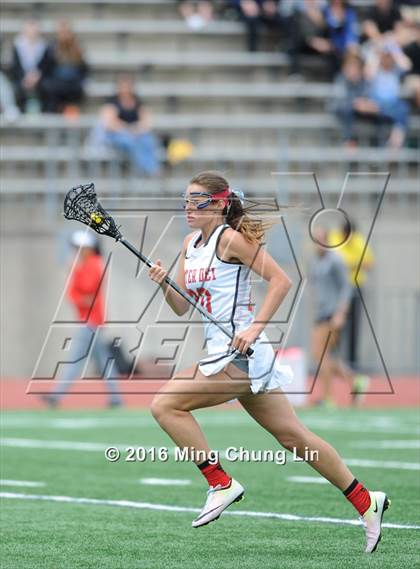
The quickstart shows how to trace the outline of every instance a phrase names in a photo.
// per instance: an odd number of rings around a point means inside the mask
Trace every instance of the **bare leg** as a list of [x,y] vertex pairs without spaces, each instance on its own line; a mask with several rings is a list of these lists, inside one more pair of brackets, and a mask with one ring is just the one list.
[[330,354],[332,339],[330,335],[331,330],[328,320],[315,325],[312,332],[312,353],[315,365],[317,366],[318,371],[317,380],[320,384],[322,391],[322,399],[331,399],[331,390],[333,374],[333,366],[334,364]]
[[[151,412],[159,424],[179,447],[192,447],[197,451],[204,451],[207,455],[210,451],[208,444],[197,422],[190,412],[191,410],[219,405],[239,396],[250,393],[250,382],[246,375],[239,371],[228,374],[223,371],[210,377],[206,377],[197,370],[194,375],[195,365],[169,380],[155,397],[152,403]],[[239,375],[243,379],[230,379]],[[194,379],[182,379],[186,377],[194,377]],[[229,371],[233,367],[230,363]],[[196,458],[193,454],[191,458]]]
[[307,429],[300,421],[287,398],[279,389],[268,393],[257,395],[247,395],[239,398],[240,403],[250,415],[279,441],[281,445],[290,450],[296,448],[296,455],[303,457],[305,450],[317,450],[319,455],[317,460],[307,462],[325,478],[342,491],[348,488],[355,477],[341,459],[336,450],[332,446],[315,434]]
[[328,400],[332,398],[332,383],[335,377],[342,379],[348,383],[350,392],[352,391],[354,375],[352,371],[346,366],[338,356],[331,352],[339,340],[339,332],[332,330],[330,326],[329,322],[323,322],[314,326],[312,337],[312,351],[315,364],[319,367],[317,379],[321,385],[324,399]]
[[[349,386],[350,393],[352,390],[354,375],[352,371],[348,366],[346,366],[338,354],[334,355],[332,353],[330,357],[331,361],[330,366],[332,378],[337,377],[347,382]],[[341,331],[332,331],[330,339],[329,347],[331,350],[339,343]]]
[[332,373],[336,376],[342,379],[348,383],[350,392],[352,390],[353,384],[354,375],[352,371],[346,366],[342,360],[337,358],[332,360]]

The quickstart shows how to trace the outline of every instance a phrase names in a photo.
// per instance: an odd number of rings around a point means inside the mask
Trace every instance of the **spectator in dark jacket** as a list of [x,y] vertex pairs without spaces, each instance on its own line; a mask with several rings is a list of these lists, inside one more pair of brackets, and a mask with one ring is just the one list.
[[394,31],[397,25],[402,19],[401,14],[399,9],[392,0],[376,0],[375,6],[370,7],[363,25],[363,32],[368,39],[374,41],[380,38],[382,34]]
[[46,107],[49,112],[57,112],[65,110],[66,106],[78,104],[82,101],[83,95],[83,85],[86,78],[88,69],[83,57],[82,51],[78,41],[67,20],[61,20],[58,25],[55,39],[50,48],[53,61],[53,65],[49,76],[45,78],[43,85],[45,92]]
[[320,53],[320,51],[330,49],[326,37],[326,24],[322,10],[325,4],[325,0],[294,0],[294,2],[289,4],[288,47],[288,52],[290,59],[290,75],[300,75],[301,71],[300,60],[301,53]]
[[323,0],[302,0],[296,4],[289,29],[289,37],[290,41],[289,52],[291,59],[291,74],[301,73],[298,57],[300,53],[305,52],[319,54],[327,61],[330,74],[333,78],[340,68],[343,57],[348,50],[356,50],[358,43],[358,27],[356,13],[344,0],[330,0],[327,5]]
[[358,25],[356,13],[348,4],[345,0],[330,0],[329,4],[324,11],[325,18],[329,34],[330,40],[337,53],[342,54],[353,46],[357,46],[358,42]]
[[22,33],[16,37],[13,43],[12,63],[11,65],[10,74],[15,92],[18,106],[22,111],[33,112],[38,112],[46,109],[45,91],[43,85],[46,77],[50,74],[53,63],[50,51],[46,42],[41,36],[38,23],[34,20],[28,20],[23,27]]
[[258,51],[260,35],[262,26],[266,26],[277,29],[280,25],[279,0],[231,0],[231,4],[236,8],[247,29],[247,45],[248,51],[253,52]]

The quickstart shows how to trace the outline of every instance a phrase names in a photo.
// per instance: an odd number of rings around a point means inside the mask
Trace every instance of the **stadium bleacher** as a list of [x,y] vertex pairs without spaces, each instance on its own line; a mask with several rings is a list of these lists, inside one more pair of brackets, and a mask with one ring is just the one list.
[[[405,192],[415,191],[418,170],[416,146],[420,129],[419,117],[411,117],[409,147],[396,152],[371,147],[372,129],[366,124],[361,125],[362,145],[351,153],[341,145],[337,121],[324,108],[332,86],[323,80],[322,65],[313,57],[303,61],[309,76],[303,83],[287,80],[287,55],[277,52],[246,53],[244,49],[244,29],[238,21],[217,21],[197,32],[191,31],[178,15],[175,3],[166,0],[121,2],[112,0],[84,3],[78,0],[31,2],[4,0],[2,13],[3,63],[9,62],[11,40],[19,32],[24,18],[34,14],[40,18],[41,26],[48,36],[53,30],[56,19],[68,13],[68,6],[72,5],[71,23],[82,41],[91,71],[86,88],[87,97],[80,116],[70,120],[60,115],[23,115],[13,124],[1,123],[2,151],[0,159],[3,172],[2,192],[10,194],[22,191],[42,191],[48,177],[60,175],[60,188],[75,175],[84,176],[93,173],[104,178],[122,173],[138,178],[115,152],[94,154],[87,144],[88,134],[96,119],[96,112],[102,102],[113,93],[115,79],[121,71],[133,73],[141,98],[152,108],[156,133],[163,136],[188,138],[194,146],[193,154],[182,163],[165,170],[158,180],[146,180],[146,186],[152,190],[162,187],[162,177],[167,179],[165,187],[171,188],[170,178],[188,179],[191,172],[208,167],[226,169],[245,181],[248,188],[258,187],[262,177],[268,178],[274,170],[317,171],[334,179],[341,179],[350,166],[353,171],[391,171],[397,175]],[[334,183],[330,185],[338,191],[340,186]]]

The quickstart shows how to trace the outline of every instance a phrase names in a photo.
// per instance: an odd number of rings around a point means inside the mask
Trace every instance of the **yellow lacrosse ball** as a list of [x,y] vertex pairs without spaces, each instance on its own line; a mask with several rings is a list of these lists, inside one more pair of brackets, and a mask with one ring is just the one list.
[[92,213],[91,216],[91,220],[96,224],[101,224],[103,220],[103,217],[97,213]]

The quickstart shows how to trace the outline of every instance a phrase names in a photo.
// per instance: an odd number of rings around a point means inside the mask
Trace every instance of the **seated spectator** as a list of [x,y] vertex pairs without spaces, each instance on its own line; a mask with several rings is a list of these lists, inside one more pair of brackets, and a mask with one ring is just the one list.
[[13,123],[18,119],[20,115],[20,111],[16,104],[15,96],[12,87],[8,78],[1,70],[0,73],[0,111],[2,120],[6,123]]
[[294,4],[288,7],[289,11],[288,44],[289,42],[288,52],[290,59],[290,75],[301,75],[300,56],[303,53],[315,53],[326,52],[330,50],[330,45],[327,40],[326,36],[327,32],[326,25],[322,10],[325,5],[325,0],[294,0]]
[[413,99],[415,107],[420,110],[420,41],[413,41],[404,46],[404,52],[411,62],[411,68],[404,80],[404,88],[411,99]]
[[37,112],[46,110],[45,90],[43,88],[43,84],[46,76],[50,73],[52,65],[52,58],[46,42],[41,36],[38,23],[34,20],[28,20],[23,27],[22,33],[16,37],[13,43],[12,54],[12,61],[10,74],[15,92],[17,104],[21,111],[30,112]]
[[191,30],[200,30],[210,23],[213,19],[213,6],[211,2],[207,0],[183,0],[179,2],[179,12]]
[[56,112],[65,111],[67,106],[79,104],[82,100],[83,96],[83,85],[87,75],[87,66],[83,58],[82,50],[74,33],[66,20],[61,20],[58,25],[55,38],[50,48],[53,64],[50,73],[44,80],[43,87],[45,91],[46,109],[50,112]]
[[412,66],[408,74],[404,79],[404,87],[409,96],[413,99],[416,107],[420,109],[420,7],[417,3],[417,7],[412,6],[412,10],[407,10],[407,5],[402,4],[401,8],[403,19],[396,29],[395,36],[396,40],[410,61]]
[[376,0],[375,6],[370,7],[362,27],[364,34],[368,40],[375,41],[381,38],[382,34],[393,32],[395,31],[396,27],[402,20],[400,10],[394,3],[392,0]]
[[395,2],[398,6],[400,10],[403,19],[405,23],[408,23],[416,25],[420,25],[420,11],[419,0],[395,0]]
[[351,50],[357,50],[358,46],[358,23],[356,13],[348,4],[345,0],[330,0],[327,7],[323,10],[327,29],[328,43],[323,42],[319,44],[320,52],[332,55],[332,71],[337,72],[341,65],[342,60],[345,53]]
[[403,145],[408,127],[409,108],[406,102],[401,99],[400,92],[400,83],[402,75],[410,70],[411,62],[396,43],[389,40],[377,45],[372,49],[366,64],[365,75],[367,82],[366,96],[353,99],[353,110],[357,113],[364,116],[371,116],[391,121],[392,126],[388,144],[391,148],[398,149]]
[[100,111],[100,126],[94,131],[92,142],[103,143],[126,153],[136,168],[140,171],[149,175],[157,174],[159,167],[159,148],[155,137],[151,130],[151,117],[150,113],[135,92],[132,79],[127,76],[123,76],[118,79],[116,95],[110,98]]
[[251,52],[257,52],[259,45],[261,26],[267,26],[276,29],[279,27],[281,22],[279,10],[279,0],[231,0],[231,5],[235,7],[238,12],[240,17],[245,23],[247,30],[247,49]]
[[327,3],[321,0],[301,0],[295,4],[294,13],[289,31],[289,39],[290,71],[292,75],[300,73],[299,54],[304,53],[320,54],[327,62],[330,76],[334,77],[339,70],[344,56],[347,51],[358,51],[358,24],[355,11],[343,0],[331,0]]
[[356,107],[359,100],[367,95],[367,84],[364,78],[363,71],[363,60],[357,55],[352,53],[348,53],[345,58],[342,67],[341,73],[337,75],[334,83],[332,99],[328,106],[330,111],[335,113],[341,124],[343,137],[346,144],[349,148],[355,147],[357,143],[354,127],[355,119],[358,114]]

